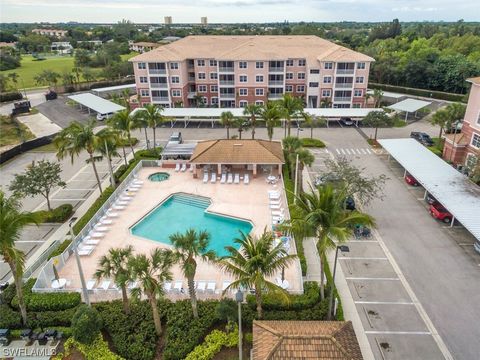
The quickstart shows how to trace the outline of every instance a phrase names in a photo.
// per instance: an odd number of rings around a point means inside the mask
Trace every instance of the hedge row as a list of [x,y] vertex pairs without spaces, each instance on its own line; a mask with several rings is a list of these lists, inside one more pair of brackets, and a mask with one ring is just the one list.
[[384,91],[395,92],[405,94],[425,97],[443,100],[450,101],[464,102],[465,104],[468,100],[467,95],[450,93],[443,92],[424,89],[410,88],[406,87],[382,84],[373,83],[369,82],[369,88],[376,89],[380,89]]
[[114,191],[114,189],[110,186],[105,188],[103,192],[92,205],[82,217],[77,221],[73,227],[73,231],[75,235],[77,235],[107,200]]
[[0,102],[7,102],[12,101],[21,100],[23,97],[22,93],[18,92],[2,92],[4,93],[0,93]]
[[123,358],[110,351],[108,344],[106,341],[105,342],[100,334],[95,341],[90,345],[86,345],[81,343],[77,341],[72,337],[67,340],[64,345],[65,350],[65,354],[59,354],[52,359],[55,360],[61,360],[66,358],[70,358],[72,350],[76,349],[83,355],[85,360],[123,360]]
[[63,204],[49,211],[47,210],[40,210],[35,213],[39,214],[45,223],[62,223],[69,219],[73,213],[73,206],[70,204]]
[[192,352],[188,354],[185,360],[209,360],[213,359],[216,354],[220,351],[222,347],[233,347],[238,345],[238,336],[239,338],[238,328],[236,327],[234,331],[228,333],[218,330],[214,330],[206,336],[204,343],[197,346],[195,348]]
[[70,244],[72,240],[70,239],[65,239],[49,256],[47,260],[47,261],[53,257],[61,255]]
[[310,147],[323,148],[326,146],[324,142],[319,139],[311,138],[301,138],[301,142],[303,147]]

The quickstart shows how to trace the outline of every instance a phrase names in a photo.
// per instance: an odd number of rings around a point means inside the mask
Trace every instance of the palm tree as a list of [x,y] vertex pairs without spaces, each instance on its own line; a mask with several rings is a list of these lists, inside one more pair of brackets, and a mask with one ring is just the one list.
[[284,117],[286,121],[285,128],[285,136],[290,136],[291,125],[291,121],[293,117],[297,116],[301,112],[302,112],[304,107],[303,100],[300,98],[292,96],[286,93],[279,102],[279,105],[282,111]]
[[254,103],[252,103],[247,105],[244,109],[243,114],[249,116],[250,118],[250,125],[252,129],[252,139],[256,138],[255,137],[256,121],[257,116],[261,116],[261,106]]
[[239,138],[241,141],[243,131],[247,130],[249,126],[249,123],[244,119],[239,117],[239,118],[234,119],[234,126],[236,126],[238,128]]
[[288,255],[281,243],[275,246],[274,243],[273,234],[265,229],[260,238],[254,238],[251,234],[246,235],[241,232],[241,238],[235,239],[235,243],[239,245],[238,249],[232,246],[224,247],[229,254],[221,259],[219,264],[224,270],[232,275],[235,279],[225,290],[243,287],[244,288],[253,288],[255,291],[257,314],[258,318],[262,318],[262,298],[264,290],[272,292],[282,297],[283,299],[288,300],[288,293],[274,283],[266,278],[270,278],[290,264],[297,255]]
[[82,73],[82,69],[78,67],[73,67],[72,70],[71,70],[74,76],[77,83],[77,84],[80,83],[80,77]]
[[330,98],[325,97],[320,100],[320,107],[323,108],[331,108],[332,104],[332,102]]
[[15,241],[19,240],[21,232],[25,226],[39,223],[41,219],[38,213],[21,212],[21,204],[15,196],[8,198],[5,196],[4,192],[0,190],[0,254],[9,266],[15,282],[17,298],[24,326],[27,322],[27,315],[23,292],[23,283],[22,276],[24,271],[25,261],[25,253],[15,247]]
[[[148,121],[145,116],[144,111],[138,111],[133,115],[134,127],[139,129],[143,127],[145,139],[147,145],[147,149],[149,149],[149,142],[148,138],[147,129],[149,125]],[[140,102],[138,99],[138,103],[140,104]]]
[[299,149],[302,148],[302,144],[299,138],[291,136],[287,136],[289,137],[285,137],[282,141],[283,149],[285,153],[285,157],[288,163],[288,164],[290,171],[290,175],[293,180],[294,176],[295,167],[296,159],[296,154]]
[[121,94],[123,99],[124,105],[130,113],[131,108],[130,105],[130,89],[126,88],[128,89],[123,89]]
[[132,297],[140,298],[142,294],[146,296],[151,306],[153,318],[157,335],[160,336],[162,333],[161,319],[158,311],[157,302],[157,297],[163,295],[163,288],[164,282],[172,280],[171,266],[172,268],[174,261],[172,252],[164,249],[155,248],[148,257],[144,254],[140,254],[131,258],[128,264],[130,270],[133,278],[137,280],[139,286],[131,289]]
[[434,113],[430,119],[430,123],[433,125],[436,125],[440,127],[438,138],[441,139],[444,128],[448,128],[450,124],[449,123],[449,115],[446,109],[441,109]]
[[303,187],[303,170],[305,165],[310,166],[314,163],[315,159],[315,157],[309,150],[302,147],[295,151],[295,162],[298,154],[299,172],[297,178],[297,185],[299,190],[302,191]]
[[380,89],[375,89],[374,88],[372,97],[374,100],[374,108],[376,108],[379,106],[380,106],[382,98],[383,98],[383,91]]
[[337,243],[341,243],[346,241],[353,236],[354,228],[356,224],[374,226],[374,222],[373,218],[366,214],[356,211],[349,211],[345,209],[344,205],[346,194],[343,189],[335,189],[330,185],[326,185],[315,188],[312,187],[308,193],[304,192],[300,192],[295,198],[295,202],[291,207],[291,220],[286,223],[297,239],[302,240],[308,237],[315,237],[317,242],[316,246],[321,260],[320,279],[321,300],[325,298],[324,289],[324,267],[328,250],[334,249]]
[[114,114],[111,118],[107,120],[107,124],[113,128],[125,134],[131,148],[133,155],[135,155],[133,145],[131,139],[131,131],[135,129],[137,125],[133,117],[129,113],[127,109],[121,111]]
[[163,109],[162,107],[157,107],[156,105],[152,104],[146,104],[143,111],[140,111],[140,116],[144,118],[148,125],[152,128],[153,132],[153,141],[154,145],[153,148],[157,147],[156,146],[156,127],[162,123],[165,120],[161,113],[162,113]]
[[106,278],[112,278],[116,286],[121,289],[124,312],[128,314],[129,312],[129,303],[127,289],[127,285],[132,279],[131,273],[128,267],[128,262],[132,255],[133,251],[133,247],[130,245],[124,248],[113,248],[109,249],[108,254],[101,257],[98,263],[99,266],[95,274],[97,279]]
[[313,130],[314,126],[324,126],[326,123],[326,118],[322,116],[318,117],[318,118],[308,113],[302,111],[301,116],[303,117],[305,125],[309,127],[310,127],[310,134],[312,139],[313,137]]
[[277,103],[275,102],[268,102],[260,108],[260,114],[261,118],[265,121],[267,129],[268,137],[271,142],[273,137],[274,128],[278,123],[281,118],[281,112]]
[[221,113],[220,117],[220,121],[222,125],[226,128],[227,132],[227,139],[231,138],[230,137],[229,132],[230,127],[233,125],[234,119],[233,113],[229,111],[225,111]]
[[195,258],[199,258],[206,261],[214,260],[215,256],[215,252],[207,250],[209,244],[210,236],[208,232],[204,231],[197,232],[193,229],[188,229],[184,234],[178,233],[173,234],[169,238],[173,246],[173,253],[176,262],[179,262],[183,273],[187,280],[190,299],[194,317],[198,318],[197,300],[194,280],[197,267],[197,262]]
[[95,157],[94,154],[103,145],[105,138],[102,133],[98,134],[94,133],[95,121],[91,120],[85,125],[75,121],[71,123],[68,127],[64,129],[54,138],[53,142],[57,149],[57,159],[64,159],[68,154],[71,158],[72,164],[75,156],[78,156],[81,151],[86,150],[89,156],[86,163],[91,163],[93,168],[99,190],[102,193],[101,183],[95,163],[101,159],[101,157]]

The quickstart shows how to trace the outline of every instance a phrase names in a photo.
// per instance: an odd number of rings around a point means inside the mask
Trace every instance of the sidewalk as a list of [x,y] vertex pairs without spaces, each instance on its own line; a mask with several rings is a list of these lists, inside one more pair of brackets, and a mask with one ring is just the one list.
[[37,114],[21,116],[16,117],[18,121],[26,125],[37,138],[54,134],[62,130],[62,128],[54,123],[48,118],[44,115],[40,113]]

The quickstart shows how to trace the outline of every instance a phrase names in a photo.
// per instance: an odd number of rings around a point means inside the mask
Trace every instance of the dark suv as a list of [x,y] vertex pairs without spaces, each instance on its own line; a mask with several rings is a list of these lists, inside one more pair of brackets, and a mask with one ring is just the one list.
[[422,144],[426,146],[433,146],[434,144],[434,143],[430,136],[427,134],[423,132],[411,132],[410,137],[413,138]]

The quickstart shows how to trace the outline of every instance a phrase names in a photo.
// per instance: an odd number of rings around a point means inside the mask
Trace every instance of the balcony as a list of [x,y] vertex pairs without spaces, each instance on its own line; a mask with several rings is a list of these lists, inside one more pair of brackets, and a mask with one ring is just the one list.
[[276,80],[269,80],[268,85],[271,86],[283,86],[284,84],[283,79],[282,81]]
[[336,72],[336,74],[340,74],[345,75],[345,74],[352,75],[354,74],[354,69],[337,69]]
[[219,83],[220,86],[233,86],[235,84],[234,80],[220,80]]
[[346,88],[351,89],[353,86],[353,82],[351,83],[337,83],[335,84],[335,88]]
[[153,69],[149,68],[149,74],[166,74],[166,69]]
[[334,97],[334,101],[337,102],[349,102],[351,101],[351,97]]
[[219,72],[224,73],[233,73],[234,71],[234,67],[219,67]]
[[150,84],[151,88],[155,88],[166,89],[168,88],[167,83],[152,83]]
[[195,82],[195,77],[188,77],[188,82]]
[[268,98],[269,100],[272,99],[281,99],[283,96],[283,94],[268,94]]
[[167,103],[169,102],[169,98],[167,97],[152,97],[152,101],[155,102],[167,102]]
[[219,95],[220,99],[235,99],[235,94],[233,93],[220,93]]
[[269,72],[272,73],[276,73],[280,72],[283,73],[284,71],[284,67],[269,67]]

